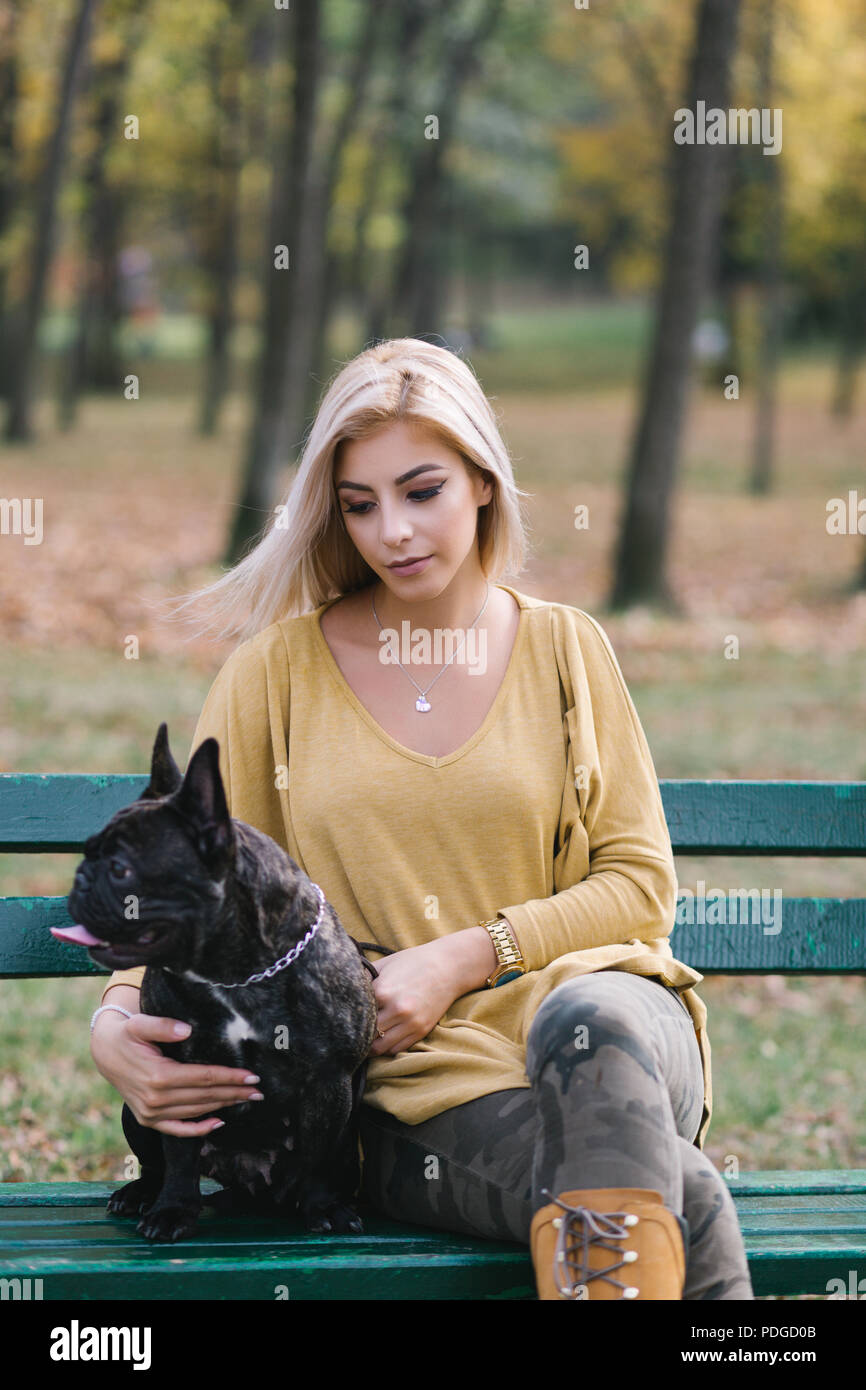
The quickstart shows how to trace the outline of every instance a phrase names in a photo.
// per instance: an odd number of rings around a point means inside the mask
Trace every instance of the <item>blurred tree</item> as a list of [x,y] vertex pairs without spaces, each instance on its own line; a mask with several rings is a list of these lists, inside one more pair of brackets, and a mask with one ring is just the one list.
[[277,43],[293,61],[293,82],[291,131],[287,150],[274,141],[269,226],[263,281],[264,326],[255,389],[254,416],[247,443],[239,500],[226,554],[226,563],[235,564],[270,518],[280,474],[288,463],[290,445],[296,442],[288,436],[287,421],[298,419],[306,388],[305,374],[311,362],[314,325],[308,310],[314,279],[309,270],[319,249],[312,237],[320,225],[321,169],[314,156],[315,122],[322,68],[321,11],[319,0],[312,0],[289,11],[274,11]]
[[843,420],[851,409],[858,368],[866,347],[866,87],[866,9],[861,0],[839,0],[830,8],[820,0],[788,0],[789,11],[785,26],[779,28],[780,61],[785,69],[786,205],[785,256],[788,276],[796,290],[791,317],[793,332],[806,336],[815,332],[835,338],[837,349],[837,374],[829,404],[836,417]]
[[[783,234],[783,183],[780,153],[762,157],[763,188],[762,251],[760,273],[761,291],[760,339],[757,356],[756,415],[750,490],[753,495],[767,495],[772,489],[777,382],[782,326],[782,296],[781,269]],[[776,0],[763,0],[759,46],[757,106],[773,110],[778,100],[774,71],[774,44],[777,19]]]
[[306,367],[307,390],[303,396],[297,395],[302,417],[289,427],[290,436],[299,433],[304,421],[314,414],[320,390],[320,375],[329,376],[323,358],[331,312],[336,301],[338,277],[337,259],[328,247],[328,227],[334,202],[340,168],[353,132],[362,123],[367,89],[373,75],[374,59],[381,37],[387,12],[386,0],[367,0],[365,19],[346,81],[342,111],[333,126],[326,155],[322,197],[318,206],[320,225],[318,231],[319,249],[311,273],[316,276],[315,290],[318,303],[314,316],[314,329],[310,360]]
[[37,363],[37,338],[55,244],[58,202],[75,102],[86,60],[91,28],[99,0],[80,0],[71,24],[61,72],[53,127],[47,145],[34,210],[35,228],[30,251],[27,286],[13,349],[5,436],[8,441],[29,441],[32,437],[32,411]]
[[[724,145],[675,144],[671,133],[670,170],[671,211],[666,253],[637,429],[631,452],[627,492],[616,559],[611,606],[617,609],[640,601],[676,608],[666,577],[665,564],[674,480],[690,383],[692,342],[701,296],[706,285],[717,236],[726,164]],[[731,66],[735,49],[739,0],[699,0],[687,104],[694,113],[700,99],[710,108],[727,109]]]
[[[0,6],[0,245],[7,234],[20,193],[16,164],[16,126],[19,110],[19,68],[18,35],[22,5],[20,0],[6,0]],[[0,324],[5,324],[5,330],[0,336],[0,397],[7,395],[11,322],[7,317],[7,293],[8,271],[5,257],[0,257]]]
[[84,159],[81,177],[81,256],[77,302],[72,315],[72,336],[58,375],[58,426],[65,431],[75,422],[79,397],[83,388],[116,393],[123,376],[116,331],[123,315],[119,286],[119,259],[124,221],[128,211],[127,190],[107,175],[108,160],[119,138],[126,81],[147,20],[147,8],[138,0],[111,0],[104,13],[108,26],[95,34],[87,80],[89,91],[89,153]]
[[355,217],[353,243],[346,269],[346,284],[353,293],[361,323],[365,323],[364,342],[370,344],[386,336],[391,286],[388,276],[376,277],[370,245],[371,221],[382,205],[381,191],[389,168],[389,161],[383,157],[383,151],[390,150],[392,159],[408,164],[412,142],[409,115],[415,91],[416,67],[438,9],[437,0],[396,0],[394,34],[388,67],[388,88],[386,98],[377,108],[377,114],[367,131],[368,153],[362,176],[362,190]]
[[215,435],[230,376],[229,350],[235,319],[235,294],[239,265],[239,197],[242,167],[245,158],[242,77],[249,59],[248,34],[248,0],[228,0],[228,13],[206,44],[206,67],[210,84],[210,141],[209,162],[212,175],[204,190],[205,208],[201,223],[203,247],[201,258],[206,298],[204,313],[207,335],[199,428],[203,436]]
[[[444,255],[447,233],[445,188],[447,157],[456,135],[460,104],[467,82],[479,71],[483,50],[502,16],[504,0],[486,0],[474,23],[447,46],[441,64],[443,73],[439,95],[434,102],[434,114],[438,122],[436,138],[419,138],[414,144],[415,155],[408,179],[406,200],[402,212],[403,242],[394,277],[390,308],[390,331],[396,336],[430,337],[440,335],[437,326],[443,303]],[[449,7],[441,6],[446,15]]]

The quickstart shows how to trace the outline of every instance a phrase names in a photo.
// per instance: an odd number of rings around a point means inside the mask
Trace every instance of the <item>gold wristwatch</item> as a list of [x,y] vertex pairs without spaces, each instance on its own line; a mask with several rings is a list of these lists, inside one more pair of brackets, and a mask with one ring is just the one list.
[[495,947],[498,962],[497,966],[486,982],[487,987],[494,988],[517,978],[526,972],[525,963],[515,938],[506,920],[502,916],[478,923],[486,928]]

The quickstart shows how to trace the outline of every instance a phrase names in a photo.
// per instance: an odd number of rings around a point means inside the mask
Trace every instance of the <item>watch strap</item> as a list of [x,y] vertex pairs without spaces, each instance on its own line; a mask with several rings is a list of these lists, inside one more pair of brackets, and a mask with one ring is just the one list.
[[496,987],[502,977],[523,974],[526,968],[522,954],[509,924],[502,916],[478,923],[486,928],[493,942],[497,957],[497,966],[485,983],[490,988]]

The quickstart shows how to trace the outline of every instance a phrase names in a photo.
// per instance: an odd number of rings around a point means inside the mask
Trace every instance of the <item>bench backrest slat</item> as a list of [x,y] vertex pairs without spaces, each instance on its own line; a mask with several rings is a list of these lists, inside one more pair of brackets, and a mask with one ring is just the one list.
[[[765,888],[763,904],[757,888],[753,898],[728,901],[719,924],[712,921],[713,898],[697,897],[688,904],[688,918],[674,925],[669,941],[674,955],[703,973],[866,973],[866,899],[784,898],[779,905],[783,925],[778,931],[772,890]],[[83,949],[60,942],[50,934],[49,927],[70,925],[65,898],[0,898],[0,977],[88,975],[101,973]],[[680,905],[687,901],[681,893]]]
[[[816,856],[866,856],[866,783],[691,780],[661,779],[659,786],[675,853]],[[137,798],[147,785],[147,776],[66,774],[1,774],[0,779],[0,852],[77,851],[85,839],[100,830],[114,813]]]

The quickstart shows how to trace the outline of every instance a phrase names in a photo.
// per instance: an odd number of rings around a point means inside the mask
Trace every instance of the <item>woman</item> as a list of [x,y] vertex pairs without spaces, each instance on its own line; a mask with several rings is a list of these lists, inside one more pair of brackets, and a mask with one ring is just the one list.
[[[206,589],[243,641],[223,665],[206,700],[192,744],[215,735],[231,813],[274,837],[324,890],[351,935],[376,946],[378,1025],[361,1116],[364,1198],[393,1219],[530,1243],[540,1298],[740,1299],[753,1297],[742,1237],[727,1184],[701,1152],[713,1107],[705,1007],[692,987],[704,977],[673,958],[669,942],[677,889],[670,841],[651,755],[611,646],[599,625],[581,609],[531,598],[494,578],[523,568],[526,543],[518,490],[493,411],[470,368],[449,350],[403,338],[365,350],[336,376],[321,405],[284,507],[262,542],[234,570]],[[141,969],[112,975],[93,1034],[93,1060],[142,1122],[169,1134],[206,1135],[214,1108],[251,1097],[257,1080],[236,1069],[175,1064],[154,1045],[172,1037],[173,1020],[142,1017],[137,1006]]]

